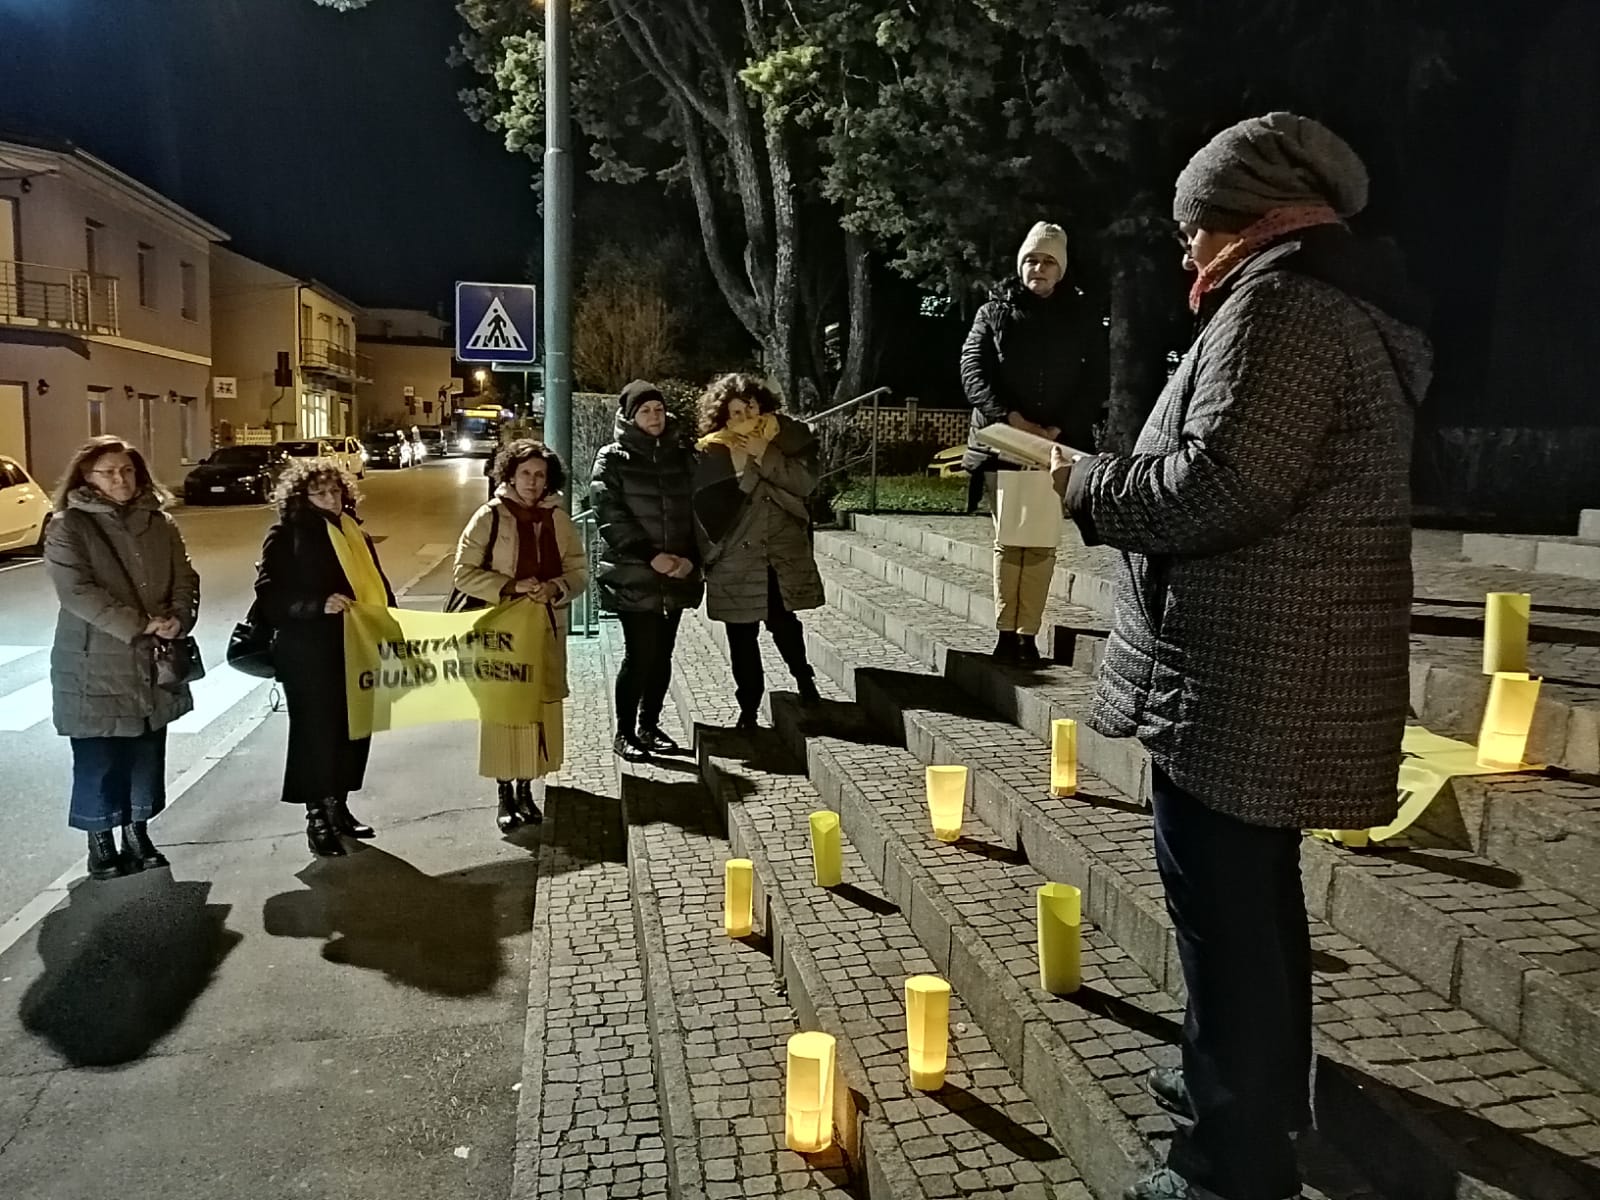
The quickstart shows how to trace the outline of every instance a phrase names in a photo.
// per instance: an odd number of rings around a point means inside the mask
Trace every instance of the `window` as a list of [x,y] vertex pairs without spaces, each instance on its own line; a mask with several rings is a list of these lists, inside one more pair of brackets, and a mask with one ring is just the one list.
[[104,420],[104,411],[105,397],[109,389],[97,388],[91,388],[88,393],[87,402],[87,436],[94,437],[102,435],[105,431]]
[[138,299],[141,306],[148,308],[155,308],[155,250],[153,246],[140,242],[137,248],[137,279]]
[[313,311],[310,305],[303,303],[300,307],[300,335],[302,340],[308,340],[312,337],[313,329]]
[[180,261],[181,301],[181,314],[184,319],[192,321],[198,320],[198,295],[196,266],[192,263]]
[[158,397],[148,394],[140,394],[138,398],[140,435],[139,446],[146,458],[153,460],[155,456],[153,416]]
[[179,428],[181,461],[186,463],[195,461],[194,443],[193,417],[195,410],[195,396],[179,396]]
[[337,344],[340,349],[348,351],[350,347],[349,335],[350,331],[349,326],[343,319],[337,320]]
[[91,274],[100,274],[101,254],[100,234],[104,227],[102,223],[90,219],[85,221],[85,240],[86,270]]

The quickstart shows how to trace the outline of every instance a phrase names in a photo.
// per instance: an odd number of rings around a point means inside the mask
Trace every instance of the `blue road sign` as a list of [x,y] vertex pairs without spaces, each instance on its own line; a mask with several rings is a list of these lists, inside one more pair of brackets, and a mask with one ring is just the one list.
[[464,362],[523,365],[538,361],[536,288],[532,285],[458,282],[456,286],[456,357]]

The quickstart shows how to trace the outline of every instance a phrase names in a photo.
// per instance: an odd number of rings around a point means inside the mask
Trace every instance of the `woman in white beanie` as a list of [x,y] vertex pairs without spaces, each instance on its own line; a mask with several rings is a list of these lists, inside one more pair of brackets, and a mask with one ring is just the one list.
[[[1102,374],[1104,330],[1086,299],[1066,281],[1067,236],[1059,225],[1041,221],[1031,228],[1017,254],[1016,273],[993,291],[991,299],[979,309],[965,343],[961,360],[962,384],[972,408],[971,432],[963,465],[974,477],[983,479],[992,514],[996,512],[998,458],[978,441],[977,432],[991,424],[1002,423],[1080,448],[1089,446],[1106,397]],[[994,592],[998,637],[993,657],[999,662],[1036,663],[1040,658],[1036,642],[1055,565],[1055,548],[1003,547],[997,540],[994,550]]]

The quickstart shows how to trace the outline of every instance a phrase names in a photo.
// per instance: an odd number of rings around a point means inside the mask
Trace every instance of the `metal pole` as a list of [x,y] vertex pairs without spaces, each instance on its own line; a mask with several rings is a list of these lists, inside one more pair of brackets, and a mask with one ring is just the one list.
[[878,506],[878,457],[880,422],[880,406],[882,390],[873,392],[871,413],[872,425],[869,507],[869,513],[876,514]]
[[573,164],[571,155],[570,0],[546,0],[546,149],[544,161],[544,276],[545,440],[574,475],[581,468],[572,462],[572,428],[571,319]]

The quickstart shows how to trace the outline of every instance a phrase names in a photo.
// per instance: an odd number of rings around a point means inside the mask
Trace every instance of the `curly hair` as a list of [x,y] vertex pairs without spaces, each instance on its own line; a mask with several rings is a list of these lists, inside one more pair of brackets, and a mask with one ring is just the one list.
[[113,435],[101,435],[88,439],[71,458],[58,483],[52,498],[53,509],[58,512],[67,509],[69,493],[80,487],[94,487],[89,478],[100,459],[110,454],[123,453],[129,457],[135,470],[137,494],[154,493],[163,504],[170,499],[169,494],[156,483],[141,452],[133,444]]
[[713,433],[725,427],[729,418],[728,408],[735,399],[755,404],[762,414],[778,412],[782,405],[778,393],[763,379],[753,374],[736,372],[722,375],[708,386],[699,399],[699,422],[701,435]]
[[312,507],[308,492],[314,483],[331,480],[339,484],[343,493],[341,510],[353,513],[361,498],[355,479],[333,459],[312,457],[304,458],[290,458],[270,496],[282,515],[286,515]]
[[523,437],[508,443],[499,453],[495,461],[494,476],[498,485],[509,486],[518,468],[524,463],[534,459],[540,459],[546,464],[547,474],[546,495],[553,495],[563,491],[566,481],[565,467],[555,451],[539,441]]

